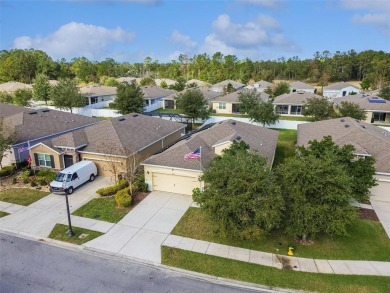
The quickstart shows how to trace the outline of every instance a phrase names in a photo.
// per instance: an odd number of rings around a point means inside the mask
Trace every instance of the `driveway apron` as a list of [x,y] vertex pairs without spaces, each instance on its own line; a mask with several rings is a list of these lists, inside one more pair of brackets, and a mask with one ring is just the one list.
[[192,196],[165,192],[155,191],[151,193],[110,230],[104,235],[84,244],[84,246],[90,248],[140,259],[156,263],[161,263],[161,245],[165,240],[191,204],[192,200]]

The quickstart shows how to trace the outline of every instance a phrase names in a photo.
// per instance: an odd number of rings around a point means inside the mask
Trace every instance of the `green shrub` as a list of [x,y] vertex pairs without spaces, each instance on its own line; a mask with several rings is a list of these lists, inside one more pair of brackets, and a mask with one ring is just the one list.
[[95,192],[102,196],[110,196],[116,194],[118,191],[123,189],[129,186],[129,184],[127,180],[120,180],[117,185],[110,186],[105,188],[103,188],[99,189]]
[[129,188],[124,188],[126,189],[119,190],[115,195],[115,200],[118,206],[122,207],[126,207],[130,206],[132,202],[132,198],[129,193]]
[[27,178],[23,178],[23,184],[28,184],[30,181],[28,177]]
[[14,166],[7,166],[3,167],[0,171],[0,177],[3,177],[8,176],[13,174],[16,169],[16,167]]
[[143,192],[148,192],[148,185],[144,180],[144,174],[142,173],[141,175],[137,176],[135,180],[135,184],[137,188],[138,191]]
[[33,187],[37,186],[37,183],[35,181],[31,181],[31,187]]
[[47,183],[48,182],[53,181],[56,177],[56,173],[48,169],[42,169],[44,170],[39,170],[36,175],[40,178],[43,179],[45,179]]
[[20,175],[23,180],[26,179],[28,179],[32,174],[32,170],[30,169],[24,169],[21,173]]
[[12,180],[12,184],[16,184],[18,182],[16,177],[15,176]]
[[48,183],[47,179],[44,177],[37,176],[36,179],[39,184],[39,185],[44,186],[46,186]]

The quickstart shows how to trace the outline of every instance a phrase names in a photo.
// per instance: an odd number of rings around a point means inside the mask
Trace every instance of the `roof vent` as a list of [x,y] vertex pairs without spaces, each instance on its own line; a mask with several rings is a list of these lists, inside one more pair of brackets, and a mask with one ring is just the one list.
[[29,112],[30,115],[37,114],[37,112],[35,111],[31,112]]
[[340,119],[340,122],[345,122],[345,119]]
[[136,114],[133,114],[132,117],[138,117],[140,115]]
[[239,141],[240,139],[241,141],[241,136],[236,136],[236,138],[235,139]]
[[365,129],[367,128],[363,125],[360,126],[364,129]]
[[230,123],[233,125],[236,125],[236,122],[234,121]]
[[345,128],[349,128],[349,125],[347,124],[344,125]]
[[117,120],[119,121],[124,121],[126,119],[122,117]]
[[43,109],[42,112],[49,112],[51,110],[47,109]]

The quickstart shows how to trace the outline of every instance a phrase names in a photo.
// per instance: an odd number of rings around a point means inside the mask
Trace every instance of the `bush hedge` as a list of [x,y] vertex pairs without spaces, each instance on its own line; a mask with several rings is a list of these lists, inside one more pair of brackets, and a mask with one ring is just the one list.
[[56,173],[52,171],[47,169],[42,169],[44,170],[39,170],[36,174],[37,178],[44,179],[48,182],[49,182],[53,181],[56,177]]
[[119,205],[121,207],[128,207],[130,206],[132,202],[132,198],[130,194],[129,193],[129,189],[127,186],[127,188],[120,190],[115,194],[115,200],[118,206]]
[[0,177],[3,177],[11,175],[15,172],[16,168],[15,166],[7,166],[3,167],[0,171]]
[[118,184],[111,186],[99,189],[95,192],[102,196],[108,196],[115,195],[118,191],[123,189],[129,186],[129,184],[127,180],[119,180]]

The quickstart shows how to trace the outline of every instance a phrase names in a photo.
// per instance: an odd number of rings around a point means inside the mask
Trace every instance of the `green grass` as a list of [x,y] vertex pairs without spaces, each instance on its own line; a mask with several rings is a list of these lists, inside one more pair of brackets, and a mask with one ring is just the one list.
[[10,214],[2,211],[0,211],[0,218],[3,217],[7,216],[8,215]]
[[284,270],[218,257],[162,246],[162,263],[166,265],[215,276],[270,286],[319,292],[356,293],[362,293],[389,292],[390,284],[390,277],[342,275],[323,274],[300,272],[289,270]]
[[41,199],[49,194],[50,194],[50,192],[46,192],[34,189],[24,188],[11,188],[13,189],[8,189],[0,192],[0,201],[3,201],[11,203],[20,205],[27,206]]
[[190,238],[261,251],[286,255],[288,250],[288,245],[293,242],[295,246],[294,255],[298,257],[324,259],[366,260],[390,261],[390,240],[387,236],[381,224],[378,222],[367,220],[357,220],[355,224],[349,228],[350,237],[337,237],[333,238],[319,237],[313,240],[314,244],[308,245],[295,244],[293,238],[287,236],[282,232],[275,232],[257,241],[249,241],[230,239],[214,233],[216,226],[205,214],[200,208],[189,208],[172,232],[173,234]]
[[[69,229],[68,225],[58,224],[56,224],[49,236],[49,238],[80,245],[98,237],[104,234],[104,233],[99,232],[81,228],[77,227],[72,227],[72,229],[75,234],[72,238],[66,233],[70,230]],[[89,234],[84,238],[80,238],[78,237],[82,234]]]
[[115,198],[113,197],[107,197],[97,198],[93,199],[72,213],[73,215],[105,221],[113,223],[119,222],[131,209],[131,207],[125,208],[121,208],[116,206]]
[[180,114],[182,114],[182,110],[178,109],[166,109],[161,108],[157,109],[151,112],[165,113]]
[[293,157],[295,154],[295,146],[297,139],[297,132],[296,130],[284,129],[274,129],[279,132],[279,136],[276,149],[275,157],[274,161],[273,166],[274,167],[282,163],[288,158]]
[[249,118],[249,115],[243,114],[228,114],[216,113],[212,113],[211,116],[216,116],[229,117],[244,118]]
[[99,120],[109,120],[113,118],[111,117],[99,116],[95,116],[92,118],[95,118]]
[[283,120],[296,121],[307,121],[312,122],[314,121],[313,117],[299,116],[281,116],[280,114],[279,119],[279,120]]

